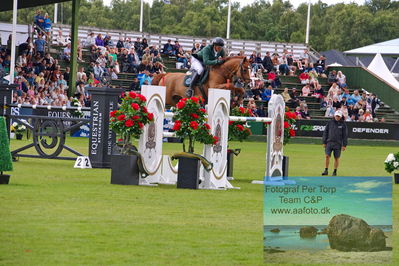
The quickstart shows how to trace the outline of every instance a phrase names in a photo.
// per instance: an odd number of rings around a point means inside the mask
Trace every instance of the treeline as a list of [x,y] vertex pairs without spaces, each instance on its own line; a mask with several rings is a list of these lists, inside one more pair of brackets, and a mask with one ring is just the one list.
[[[310,46],[319,51],[333,49],[346,50],[399,37],[399,2],[388,0],[367,0],[363,5],[351,4],[342,4],[328,5],[321,1],[311,6]],[[145,32],[167,34],[177,34],[210,37],[219,36],[226,37],[227,9],[228,0],[171,0],[171,4],[166,4],[161,0],[154,0],[152,7],[145,3],[143,28]],[[233,0],[231,22],[231,38],[284,42],[295,42],[304,43],[307,13],[307,4],[302,4],[294,9],[290,2],[279,0],[269,1],[259,0],[251,5],[242,7]],[[113,0],[110,7],[104,5],[102,0],[81,0],[80,14],[80,25],[112,29],[120,29],[134,31],[139,31],[140,9],[140,0]],[[59,5],[58,21],[67,24],[71,24],[71,2],[65,2]],[[19,10],[18,23],[31,23],[35,14],[35,8]],[[0,12],[0,21],[6,21],[11,22],[12,12]],[[39,7],[54,17],[54,5]]]

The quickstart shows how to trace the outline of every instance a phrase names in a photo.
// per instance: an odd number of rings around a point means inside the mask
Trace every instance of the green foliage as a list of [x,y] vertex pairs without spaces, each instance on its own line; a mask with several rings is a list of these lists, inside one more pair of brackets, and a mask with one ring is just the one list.
[[[228,137],[229,141],[232,140],[236,140],[241,142],[246,139],[251,135],[251,131],[247,123],[248,122],[234,121],[229,121],[229,128]],[[246,108],[240,107],[236,107],[231,110],[231,115],[233,116],[237,116],[248,117],[253,116],[253,114],[251,110]]]
[[123,146],[122,152],[126,154],[128,146],[131,144],[132,139],[138,139],[143,131],[143,127],[147,124],[153,121],[153,114],[148,112],[146,105],[146,99],[143,95],[134,93],[135,92],[129,92],[122,98],[122,102],[118,110],[110,112],[110,127],[117,135],[121,137],[119,141]]
[[188,152],[194,153],[194,147],[196,140],[200,143],[207,144],[217,144],[218,139],[210,134],[210,126],[206,122],[206,110],[200,106],[204,102],[202,98],[193,97],[189,98],[184,98],[179,101],[176,106],[172,108],[174,115],[173,119],[174,121],[174,125],[173,129],[176,133],[176,136],[183,140],[183,151],[186,152],[185,147],[184,140],[188,139],[189,143]]
[[4,117],[0,117],[0,172],[7,171],[13,171],[11,155],[9,145],[9,141]]
[[[399,2],[392,0],[368,0],[363,6],[354,3],[329,5],[321,1],[311,5],[310,45],[318,51],[333,49],[344,50],[396,38],[399,34]],[[250,5],[242,7],[233,0],[231,19],[231,38],[270,41],[304,43],[307,13],[307,3],[302,3],[295,10],[288,1],[278,0],[270,1],[258,0]],[[227,19],[227,0],[172,0],[170,5],[164,4],[162,0],[154,0],[151,8],[148,3],[144,2],[144,15],[143,28],[145,32],[164,34],[175,34],[206,37],[225,36]],[[81,0],[80,15],[80,25],[89,26],[94,26],[105,29],[117,29],[135,31],[139,31],[140,9],[140,0],[113,0],[110,7],[104,5],[102,0]],[[18,23],[32,23],[36,10],[40,9],[54,16],[54,5],[48,5],[36,8],[22,9],[18,11]],[[58,21],[64,24],[71,24],[71,2],[60,3]],[[0,13],[0,21],[11,21],[13,14],[9,11]]]

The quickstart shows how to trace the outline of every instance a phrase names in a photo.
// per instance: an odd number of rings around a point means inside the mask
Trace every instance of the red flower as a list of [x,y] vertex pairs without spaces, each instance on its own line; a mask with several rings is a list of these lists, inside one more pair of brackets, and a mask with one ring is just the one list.
[[245,113],[245,108],[241,107],[239,107],[240,112],[243,114]]
[[176,120],[172,129],[175,131],[178,131],[181,127],[181,121],[177,120]]
[[200,111],[204,113],[206,113],[206,110],[203,108],[201,108]]
[[250,115],[250,116],[254,116],[253,112],[251,111],[253,110],[248,109],[248,111]]
[[202,104],[206,101],[200,96],[201,97],[198,97]]
[[189,98],[182,98],[181,101],[186,102],[188,99]]
[[209,131],[210,127],[209,124],[205,123],[204,125]]
[[125,115],[123,114],[120,115],[116,118],[120,121],[123,121],[125,119]]
[[293,137],[294,137],[296,133],[295,134],[295,130],[291,128],[289,132],[290,136]]
[[286,120],[284,123],[284,127],[285,129],[290,127],[290,125]]
[[140,106],[136,103],[132,103],[131,105],[134,110],[139,110],[140,108]]
[[286,112],[285,115],[287,118],[292,119],[296,119],[297,118],[295,113],[293,112]]
[[214,141],[213,144],[215,145],[219,142],[219,138],[217,136],[213,136]]
[[199,117],[197,114],[193,113],[191,115],[192,118],[196,119],[200,118]]
[[125,121],[125,126],[128,127],[132,127],[134,125],[134,121],[133,121],[130,119],[129,119]]
[[229,125],[232,125],[234,122],[233,121],[229,121]]
[[133,99],[137,97],[137,94],[132,91],[130,91],[129,94],[129,96]]
[[143,128],[144,125],[142,124],[144,123],[138,122],[139,128]]
[[190,127],[194,129],[195,130],[199,129],[198,128],[198,123],[195,121],[191,121],[190,123]]
[[147,100],[145,96],[140,94],[138,96],[141,101],[144,102]]
[[122,142],[124,140],[120,138],[119,140],[118,138],[118,142]]
[[245,128],[245,130],[250,136],[252,134],[251,130],[249,128]]
[[110,112],[110,116],[113,117],[115,117],[117,112],[117,110]]
[[199,99],[196,97],[191,97],[191,100],[196,103],[199,103]]
[[134,120],[138,120],[139,118],[139,116],[135,115],[131,118]]
[[122,98],[126,97],[125,96],[125,92],[122,92],[121,95]]
[[176,106],[178,109],[181,109],[185,107],[185,101],[182,100],[178,102]]
[[147,115],[149,120],[152,121],[153,121],[154,117],[153,113],[148,113]]
[[241,124],[237,124],[236,126],[239,131],[243,131],[244,129],[244,128]]
[[146,106],[142,107],[142,109],[144,113],[148,113],[148,111],[146,107],[144,107]]

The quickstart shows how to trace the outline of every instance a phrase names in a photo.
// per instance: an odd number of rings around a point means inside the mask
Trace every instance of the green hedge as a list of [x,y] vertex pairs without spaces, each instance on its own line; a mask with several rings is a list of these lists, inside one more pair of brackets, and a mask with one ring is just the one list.
[[12,164],[12,160],[9,145],[8,133],[7,132],[6,125],[4,117],[0,117],[0,172],[7,171],[12,171],[13,169]]

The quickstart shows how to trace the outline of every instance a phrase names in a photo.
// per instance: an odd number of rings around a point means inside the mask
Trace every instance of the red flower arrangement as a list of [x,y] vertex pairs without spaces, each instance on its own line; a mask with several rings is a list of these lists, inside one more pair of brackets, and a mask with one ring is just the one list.
[[297,117],[295,113],[296,112],[291,112],[289,108],[287,106],[286,109],[284,120],[284,140],[283,144],[286,145],[289,141],[290,138],[295,136],[295,131],[293,127],[293,125],[295,122]]
[[131,145],[132,138],[136,139],[139,138],[143,131],[144,126],[152,121],[154,117],[152,113],[149,113],[146,107],[146,100],[145,96],[131,92],[122,94],[122,102],[118,110],[110,112],[110,127],[119,137],[118,142],[123,145],[122,151],[123,155],[128,153],[128,146]]
[[[252,133],[247,123],[248,122],[233,121],[235,122],[231,121],[229,123],[229,140],[237,140],[241,142],[250,136]],[[234,116],[238,116],[249,117],[253,116],[253,114],[251,110],[246,108],[240,107],[236,107],[231,110],[231,115]]]
[[176,133],[176,136],[183,140],[183,151],[186,152],[185,143],[185,139],[188,139],[188,152],[194,153],[194,147],[195,141],[206,144],[215,144],[219,140],[210,134],[210,126],[206,122],[206,111],[200,106],[204,102],[202,98],[194,97],[190,98],[184,98],[180,100],[172,110],[174,113],[174,124],[173,129]]

